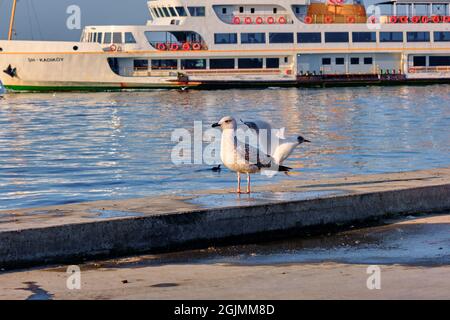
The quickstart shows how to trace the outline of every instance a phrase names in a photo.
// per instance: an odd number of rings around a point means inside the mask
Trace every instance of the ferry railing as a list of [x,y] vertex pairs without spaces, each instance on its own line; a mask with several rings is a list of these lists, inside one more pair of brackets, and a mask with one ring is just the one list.
[[288,14],[261,14],[253,13],[251,14],[243,14],[225,15],[221,15],[220,18],[225,22],[229,24],[244,25],[249,25],[260,24],[264,25],[271,24],[293,24],[294,22],[293,18]]
[[380,16],[379,22],[383,24],[393,24],[410,23],[417,24],[438,23],[450,23],[450,16],[442,15],[423,16],[421,15],[388,15],[386,16]]
[[218,75],[225,74],[279,74],[283,71],[279,69],[212,69],[214,70],[208,69],[187,69],[181,70],[189,75],[212,74]]
[[[293,75],[292,69],[277,68],[271,69],[264,68],[262,69],[183,69],[180,71],[188,75],[238,75],[251,74],[280,75],[284,74],[289,75]],[[123,73],[121,75],[138,77],[161,76],[169,76],[175,74],[173,73],[177,71],[177,67],[172,69],[165,67],[159,68],[155,67],[150,68],[136,68],[133,70],[131,70],[127,74]]]
[[328,15],[307,15],[298,18],[306,24],[344,24],[363,23],[367,23],[367,16],[360,16],[356,15],[352,16],[346,16],[330,14]]
[[435,73],[450,72],[450,66],[438,66],[436,67],[409,67],[408,72],[411,73]]
[[[149,44],[154,48],[161,51],[189,51],[208,50],[208,46],[207,46],[206,42],[202,41],[174,42],[167,42],[159,41],[161,42],[153,41]],[[187,45],[189,45],[189,49],[187,49]]]

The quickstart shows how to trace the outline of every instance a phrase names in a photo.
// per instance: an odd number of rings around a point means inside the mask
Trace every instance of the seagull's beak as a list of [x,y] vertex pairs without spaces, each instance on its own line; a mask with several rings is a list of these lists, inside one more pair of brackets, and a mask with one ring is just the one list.
[[212,128],[220,127],[220,124],[218,123],[214,123],[212,126]]
[[311,142],[310,140],[306,140],[305,138],[304,142],[308,143],[312,143]]

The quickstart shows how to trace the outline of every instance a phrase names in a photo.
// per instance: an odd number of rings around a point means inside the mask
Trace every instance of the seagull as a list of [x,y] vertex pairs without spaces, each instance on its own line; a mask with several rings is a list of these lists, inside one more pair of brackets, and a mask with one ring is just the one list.
[[251,194],[251,179],[249,175],[260,172],[263,170],[285,172],[289,172],[290,168],[283,166],[276,166],[274,160],[271,156],[264,153],[259,149],[246,144],[238,144],[238,140],[236,135],[237,123],[233,117],[228,116],[221,119],[219,122],[212,125],[213,128],[220,127],[222,131],[221,148],[220,154],[223,164],[229,169],[237,173],[237,178],[238,182],[237,189],[237,193],[241,194],[241,174],[247,174],[247,193]]
[[[263,152],[267,154],[272,155],[276,148],[278,144],[277,144],[279,140],[285,140],[285,128],[279,129],[272,129],[271,124],[265,121],[260,120],[250,121],[246,121],[240,120],[244,124],[257,135],[258,139],[258,148]],[[272,136],[273,132],[278,139],[276,141],[272,141]]]
[[307,143],[308,143],[312,142],[306,139],[301,136],[299,136],[296,142],[287,142],[279,145],[276,149],[272,156],[274,160],[276,165],[282,165],[285,160],[290,156],[297,147],[306,142]]

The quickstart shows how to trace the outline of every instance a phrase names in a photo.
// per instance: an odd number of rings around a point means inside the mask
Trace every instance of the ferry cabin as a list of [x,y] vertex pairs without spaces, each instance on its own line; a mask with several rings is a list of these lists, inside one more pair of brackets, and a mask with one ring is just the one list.
[[152,0],[147,3],[151,17],[146,26],[89,26],[84,29],[80,42],[0,41],[0,66],[5,70],[0,77],[7,88],[19,90],[110,89],[168,87],[198,87],[240,85],[312,85],[328,83],[375,82],[406,82],[410,81],[445,82],[450,80],[450,0],[397,0],[379,3],[367,13],[362,2],[335,0],[325,3],[312,0],[282,1],[261,0],[248,4],[230,0]]

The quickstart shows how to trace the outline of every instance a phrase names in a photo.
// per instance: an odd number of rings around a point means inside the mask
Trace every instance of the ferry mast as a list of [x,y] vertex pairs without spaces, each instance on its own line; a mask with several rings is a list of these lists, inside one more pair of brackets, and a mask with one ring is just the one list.
[[12,40],[15,15],[16,10],[17,0],[13,0],[13,4],[11,13],[10,22],[9,30],[8,35],[8,40]]

